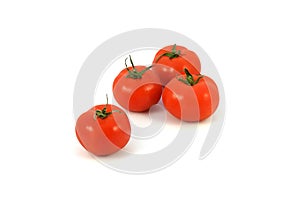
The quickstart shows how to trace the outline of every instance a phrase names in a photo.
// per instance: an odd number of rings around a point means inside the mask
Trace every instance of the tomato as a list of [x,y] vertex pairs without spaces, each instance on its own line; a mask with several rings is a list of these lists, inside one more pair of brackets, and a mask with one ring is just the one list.
[[213,114],[217,108],[219,103],[219,95],[218,88],[216,84],[212,79],[207,76],[190,74],[186,68],[185,71],[186,75],[182,75],[174,78],[166,85],[164,90],[162,96],[163,103],[168,112],[177,118],[186,121],[193,122],[197,121],[201,121],[207,118]]
[[153,66],[152,70],[158,75],[163,85],[165,85],[173,78],[181,74],[184,74],[184,68],[186,68],[193,74],[200,74],[201,68],[201,64],[199,59],[196,53],[182,46],[176,46],[176,44],[172,45],[174,46],[167,46],[159,50],[156,54],[153,61]]
[[122,70],[114,80],[113,85],[113,93],[116,100],[120,105],[128,110],[136,112],[141,112],[149,110],[150,107],[157,103],[160,99],[162,91],[162,86],[160,82],[159,78],[154,72],[149,69],[152,67],[138,66],[134,66],[131,58],[129,55],[132,67],[127,67],[126,60],[125,61],[126,68]]
[[88,151],[93,154],[98,156],[102,156],[109,155],[118,151],[124,147],[128,142],[130,138],[131,130],[130,124],[126,113],[116,106],[108,104],[104,105],[99,105],[95,106],[84,113],[77,120],[75,129],[77,138],[81,145]]

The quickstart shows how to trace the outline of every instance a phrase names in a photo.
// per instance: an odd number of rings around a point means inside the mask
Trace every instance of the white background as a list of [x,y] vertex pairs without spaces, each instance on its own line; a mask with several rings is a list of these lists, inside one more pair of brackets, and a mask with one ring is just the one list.
[[[0,198],[51,198],[55,197],[102,198],[184,198],[299,198],[300,171],[299,88],[300,48],[299,7],[295,1],[214,1],[80,1],[50,1],[46,3],[39,1],[12,1],[0,2],[0,90],[1,94],[0,113],[1,120],[0,155],[1,159],[0,182]],[[84,60],[98,45],[115,35],[125,31],[145,27],[163,28],[180,32],[197,42],[212,58],[222,78],[225,89],[227,104],[226,120],[222,136],[214,151],[204,160],[197,160],[201,148],[195,143],[184,157],[168,168],[156,173],[145,175],[131,175],[119,173],[102,166],[82,150],[74,134],[74,120],[72,110],[73,91],[76,77]]]

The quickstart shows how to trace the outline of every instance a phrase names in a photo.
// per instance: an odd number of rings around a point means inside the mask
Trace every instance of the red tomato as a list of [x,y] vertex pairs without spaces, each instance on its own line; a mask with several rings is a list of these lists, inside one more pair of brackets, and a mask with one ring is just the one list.
[[176,117],[185,121],[190,121],[190,122],[203,120],[207,118],[215,112],[219,103],[219,94],[218,89],[216,83],[212,79],[207,76],[199,75],[192,75],[185,69],[186,74],[172,79],[166,86],[163,92],[162,97],[163,103],[167,111]]
[[165,85],[173,78],[181,74],[184,74],[184,68],[186,68],[193,74],[200,74],[201,68],[200,60],[199,59],[195,52],[191,51],[186,48],[182,46],[176,46],[176,44],[172,45],[174,46],[167,46],[159,50],[154,57],[152,70],[158,75],[163,85]]
[[130,124],[126,113],[116,106],[107,104],[105,105],[97,105],[81,115],[78,119],[76,123],[76,135],[78,140],[83,147],[88,151],[93,154],[98,156],[102,156],[109,155],[118,151],[124,147],[128,142],[130,138],[131,130]]
[[121,71],[115,79],[113,83],[113,93],[116,100],[120,105],[128,110],[136,112],[142,112],[147,110],[153,105],[157,103],[160,99],[162,91],[162,87],[159,79],[157,75],[152,71],[148,68],[144,66],[134,66],[130,56],[130,60],[133,67],[127,67]]

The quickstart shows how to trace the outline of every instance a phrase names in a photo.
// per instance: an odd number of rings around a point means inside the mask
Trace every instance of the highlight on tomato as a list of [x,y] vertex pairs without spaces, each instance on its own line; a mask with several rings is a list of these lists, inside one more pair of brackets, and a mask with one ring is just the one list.
[[218,106],[219,102],[219,93],[218,88],[215,82],[209,77],[204,75],[198,74],[191,74],[188,69],[184,69],[185,74],[174,78],[165,86],[162,96],[163,103],[168,112],[177,118],[185,121],[192,122],[201,121],[211,116],[216,110]]
[[128,118],[126,114],[123,110],[116,106],[107,103],[106,104],[98,105],[91,108],[81,115],[79,117],[76,123],[75,131],[78,140],[83,147],[89,152],[97,156],[104,156],[112,154],[118,151],[124,147],[128,142],[130,138],[131,132],[131,127]]
[[114,80],[113,85],[113,94],[117,102],[124,108],[130,111],[137,112],[143,112],[149,110],[151,106],[155,105],[159,102],[162,92],[162,86],[159,77],[151,70],[150,70],[152,66],[147,67],[145,66],[135,66],[130,55],[129,54],[129,59],[131,64],[131,68],[127,66],[127,57],[125,60],[125,66],[126,68],[121,71]]
[[183,46],[178,46],[176,44],[168,46],[167,46],[159,50],[154,57],[152,70],[158,75],[161,81],[164,86],[173,78],[181,74],[184,74],[184,68],[188,69],[192,74],[200,74],[201,70],[201,65],[200,60],[196,53],[190,50]]

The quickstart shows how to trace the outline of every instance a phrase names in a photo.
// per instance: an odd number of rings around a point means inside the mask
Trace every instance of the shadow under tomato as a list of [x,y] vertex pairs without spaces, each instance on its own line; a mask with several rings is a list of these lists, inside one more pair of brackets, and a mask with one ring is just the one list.
[[92,159],[92,157],[90,153],[83,148],[81,147],[76,147],[75,150],[75,154],[79,157],[83,159]]

